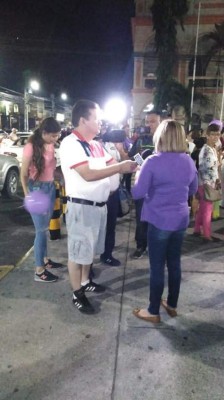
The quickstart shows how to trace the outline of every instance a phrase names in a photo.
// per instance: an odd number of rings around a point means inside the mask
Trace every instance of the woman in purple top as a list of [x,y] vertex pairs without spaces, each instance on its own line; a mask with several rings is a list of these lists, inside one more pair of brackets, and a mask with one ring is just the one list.
[[[144,161],[132,191],[133,198],[136,199],[144,198],[141,219],[148,222],[148,238],[147,236],[150,265],[150,301],[148,309],[135,309],[133,312],[135,316],[147,321],[156,323],[160,322],[160,317],[159,312],[161,303],[169,315],[173,317],[177,315],[176,309],[179,295],[181,276],[181,266],[180,262],[182,245],[185,231],[189,222],[188,197],[196,193],[198,186],[197,170],[192,159],[186,153],[186,137],[183,127],[177,122],[173,120],[165,120],[160,124],[155,133],[153,139],[155,146],[155,154],[151,155]],[[164,274],[165,264],[167,265],[168,273],[168,295],[167,300],[162,300],[162,296],[164,288]]]

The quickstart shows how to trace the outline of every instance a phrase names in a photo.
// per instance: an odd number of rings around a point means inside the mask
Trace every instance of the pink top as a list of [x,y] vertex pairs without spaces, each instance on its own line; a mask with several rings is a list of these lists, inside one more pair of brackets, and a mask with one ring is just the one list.
[[[54,146],[53,144],[48,144],[50,145],[46,145],[44,154],[45,164],[44,172],[38,177],[38,181],[53,181],[54,179],[54,171],[56,167],[56,162]],[[28,143],[24,146],[23,155],[26,158],[30,159],[30,164],[28,172],[29,178],[35,180],[36,174],[37,174],[37,170],[32,161],[33,151],[33,147],[32,143]]]

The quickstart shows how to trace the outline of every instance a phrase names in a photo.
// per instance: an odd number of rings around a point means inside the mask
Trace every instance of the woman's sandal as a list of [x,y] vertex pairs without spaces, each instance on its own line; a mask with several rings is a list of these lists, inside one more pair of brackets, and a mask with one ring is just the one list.
[[50,259],[48,259],[48,260],[44,265],[45,268],[50,268],[48,269],[52,268],[56,269],[58,268],[62,268],[64,267],[63,264],[55,262]]
[[160,323],[160,316],[158,315],[156,315],[142,316],[139,314],[141,310],[142,309],[136,308],[133,310],[133,315],[140,319],[141,319],[148,322],[155,323]]
[[176,309],[169,306],[168,305],[166,300],[164,299],[162,299],[161,302],[161,304],[164,308],[169,316],[173,318],[177,316],[177,312]]

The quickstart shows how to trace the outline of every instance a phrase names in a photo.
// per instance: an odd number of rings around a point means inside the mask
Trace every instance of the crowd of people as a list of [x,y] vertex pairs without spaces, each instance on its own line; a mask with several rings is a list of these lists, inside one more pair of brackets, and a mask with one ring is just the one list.
[[[136,249],[131,257],[138,260],[148,252],[150,269],[149,302],[148,308],[135,308],[132,313],[138,318],[154,323],[160,322],[160,306],[162,305],[171,317],[176,317],[181,278],[181,250],[185,232],[189,223],[189,204],[196,203],[194,235],[201,236],[204,242],[212,241],[211,222],[214,202],[205,199],[205,185],[210,185],[214,190],[224,186],[222,175],[222,123],[214,119],[205,131],[191,131],[187,136],[181,123],[170,118],[163,119],[157,109],[146,113],[144,126],[135,129],[131,137],[128,124],[124,125],[122,130],[114,132],[114,136],[108,133],[106,127],[102,125],[99,105],[89,100],[80,100],[74,106],[72,112],[73,129],[65,133],[60,145],[61,172],[64,180],[67,199],[66,220],[68,251],[68,271],[73,292],[72,299],[75,307],[82,313],[91,314],[96,311],[86,295],[89,292],[102,293],[106,288],[94,280],[93,262],[96,255],[100,256],[101,262],[109,266],[120,266],[121,261],[113,257],[116,235],[116,223],[119,206],[119,186],[123,185],[133,198],[136,212],[136,228],[135,233]],[[48,269],[60,268],[61,264],[47,257],[47,233],[55,197],[54,179],[55,163],[53,148],[55,142],[59,140],[60,127],[53,117],[45,118],[30,138],[24,149],[21,173],[21,180],[25,196],[35,190],[41,190],[48,194],[51,200],[49,212],[42,215],[32,214],[36,234],[34,243],[35,267],[35,281],[44,282],[56,282],[58,277]],[[163,299],[165,265],[168,271],[168,297]],[[133,157],[138,153],[142,154],[143,163],[140,167]]]

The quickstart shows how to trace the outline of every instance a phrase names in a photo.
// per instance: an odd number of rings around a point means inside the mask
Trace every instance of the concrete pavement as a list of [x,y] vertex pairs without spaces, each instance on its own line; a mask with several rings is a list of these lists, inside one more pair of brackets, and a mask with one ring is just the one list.
[[[119,221],[117,227],[117,246],[114,255],[122,261],[122,266],[116,268],[104,266],[96,258],[95,269],[98,282],[105,284],[108,288],[106,292],[100,295],[88,294],[97,310],[96,314],[92,316],[81,315],[71,303],[71,291],[66,268],[58,272],[60,279],[57,283],[47,284],[34,282],[33,260],[33,250],[28,254],[19,265],[0,281],[1,346],[0,355],[0,400],[162,400],[223,400],[224,384],[223,376],[224,364],[224,320],[223,309],[224,299],[223,236],[222,231],[224,224],[224,219],[212,223],[220,242],[203,245],[200,240],[187,235],[184,244],[182,262],[182,285],[177,318],[171,320],[161,308],[161,324],[155,325],[139,320],[132,315],[132,309],[137,306],[146,307],[148,302],[148,261],[147,256],[139,260],[132,260],[129,256],[135,247],[134,238],[134,212]],[[49,243],[49,256],[67,265],[66,233],[63,227],[62,240]],[[193,231],[189,227],[188,234]]]

